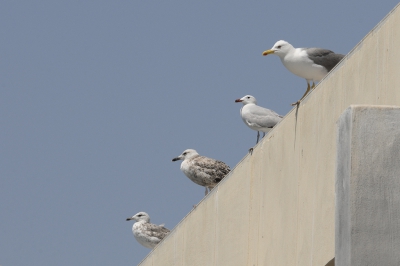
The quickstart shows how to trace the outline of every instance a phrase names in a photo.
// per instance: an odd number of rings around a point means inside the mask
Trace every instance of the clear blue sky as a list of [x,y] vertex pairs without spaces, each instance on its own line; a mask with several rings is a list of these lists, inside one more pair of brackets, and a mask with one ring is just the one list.
[[155,224],[165,223],[171,229],[203,198],[204,189],[190,181],[179,169],[181,163],[170,161],[185,149],[194,147],[200,154],[224,161],[233,168],[255,143],[256,133],[245,126],[239,115],[240,104],[233,101],[247,94],[255,95],[259,104],[284,115],[291,110],[290,103],[299,99],[305,91],[306,81],[287,72],[276,56],[264,57],[260,54],[282,38],[297,47],[320,47],[346,54],[398,3],[394,0],[376,1],[354,0],[321,1],[149,1],[2,1],[0,5],[0,121],[1,125],[0,144],[0,266],[85,265],[137,265],[150,251],[136,242],[131,232],[132,222],[125,222],[126,218],[140,211],[147,211]]

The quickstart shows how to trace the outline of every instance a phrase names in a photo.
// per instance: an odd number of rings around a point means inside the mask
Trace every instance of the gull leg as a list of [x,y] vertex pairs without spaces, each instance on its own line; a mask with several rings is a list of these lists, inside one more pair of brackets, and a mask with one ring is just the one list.
[[[308,94],[311,89],[309,82],[307,80],[307,86],[308,84],[306,92],[304,94],[301,98],[301,99],[297,101],[298,102],[292,104],[292,106],[294,106],[300,104],[300,101]],[[315,86],[314,84],[313,86]]]
[[250,148],[249,151],[249,152],[252,156],[253,150],[253,148]]
[[266,133],[264,131],[263,133],[263,137],[261,138],[264,138]]
[[313,88],[314,90],[315,86],[314,80],[311,87],[312,90]]
[[208,193],[208,187],[205,187],[205,197]]
[[[257,133],[257,138],[256,145],[259,141],[260,134],[258,130]],[[253,150],[253,148],[250,148],[249,151],[249,152],[252,156]],[[265,133],[264,134],[265,136]]]

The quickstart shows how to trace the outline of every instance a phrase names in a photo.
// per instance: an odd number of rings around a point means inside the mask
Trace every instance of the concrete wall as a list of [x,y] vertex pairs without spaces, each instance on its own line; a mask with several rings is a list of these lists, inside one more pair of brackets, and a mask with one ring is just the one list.
[[350,104],[400,105],[400,8],[396,8],[390,15],[365,37],[341,64],[332,71],[301,104],[298,109],[293,109],[278,126],[265,137],[254,150],[253,155],[248,155],[237,165],[232,174],[211,192],[171,233],[140,265],[145,266],[154,265],[269,265],[273,266],[318,265],[326,265],[335,255],[335,176],[337,119]]
[[371,265],[400,266],[400,107],[384,106],[373,106],[351,105],[339,119],[337,146],[336,203],[336,227],[335,231],[336,261],[336,266],[366,266]]

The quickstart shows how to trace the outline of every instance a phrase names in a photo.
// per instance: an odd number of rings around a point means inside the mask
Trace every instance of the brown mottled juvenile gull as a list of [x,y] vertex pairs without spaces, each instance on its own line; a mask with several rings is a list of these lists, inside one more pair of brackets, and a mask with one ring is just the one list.
[[243,107],[241,108],[240,112],[242,119],[247,126],[253,130],[257,131],[257,139],[256,144],[259,142],[260,131],[264,133],[263,136],[264,137],[266,132],[269,132],[275,125],[281,121],[283,117],[271,110],[257,105],[256,98],[250,95],[247,95],[239,99],[236,99],[235,102],[239,102],[243,103]]
[[216,186],[230,171],[230,167],[223,162],[203,156],[199,155],[196,150],[192,149],[187,149],[179,156],[171,160],[173,161],[183,160],[180,168],[183,173],[192,181],[197,184],[205,187],[205,195],[209,194],[208,193],[208,189],[210,190]]
[[144,246],[148,248],[153,248],[166,236],[167,236],[170,230],[166,228],[162,225],[157,225],[150,223],[150,217],[147,213],[143,212],[139,212],[133,216],[126,219],[127,221],[132,220],[137,221],[133,224],[132,231],[134,236],[139,243]]
[[[263,52],[264,56],[271,54],[274,54],[279,56],[283,64],[289,71],[298,76],[306,79],[308,85],[306,91],[300,100],[292,104],[293,105],[299,104],[302,99],[309,93],[309,91],[315,87],[315,82],[317,82],[324,78],[327,74],[330,71],[335,67],[337,63],[343,59],[344,55],[341,54],[337,54],[330,50],[319,48],[295,48],[288,42],[281,40],[276,42],[272,48]],[[310,86],[310,82],[312,82],[312,86]]]

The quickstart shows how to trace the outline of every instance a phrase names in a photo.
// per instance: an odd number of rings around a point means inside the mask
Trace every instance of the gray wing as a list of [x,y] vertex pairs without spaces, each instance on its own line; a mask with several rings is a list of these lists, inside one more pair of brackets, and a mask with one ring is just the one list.
[[330,50],[319,48],[303,48],[307,51],[308,56],[315,64],[322,65],[328,72],[332,70],[340,60],[342,60],[345,55],[339,54],[337,54]]
[[226,163],[214,159],[203,156],[199,156],[195,158],[194,158],[192,162],[192,166],[194,169],[193,173],[197,173],[200,175],[206,174],[211,180],[215,184],[220,182],[230,171],[230,170],[229,166],[225,164]]
[[161,226],[149,223],[145,223],[147,224],[144,224],[145,229],[148,236],[155,237],[161,240],[162,239],[171,231],[163,226]]
[[249,123],[253,125],[251,126],[256,126],[266,128],[271,128],[275,126],[276,124],[282,120],[282,116],[281,116],[275,112],[269,109],[265,108],[255,105],[254,105],[249,108],[249,112],[244,117],[248,124]]

